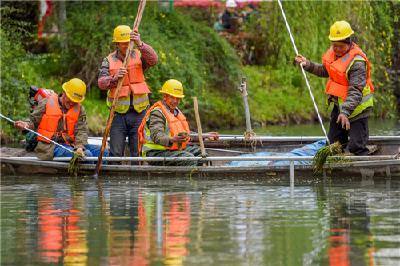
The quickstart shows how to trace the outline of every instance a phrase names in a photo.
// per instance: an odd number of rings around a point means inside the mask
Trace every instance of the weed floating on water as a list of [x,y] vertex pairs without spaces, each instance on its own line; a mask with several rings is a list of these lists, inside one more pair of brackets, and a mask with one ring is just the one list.
[[343,154],[341,145],[338,141],[334,143],[326,146],[318,150],[314,157],[312,165],[313,165],[313,169],[314,173],[321,173],[323,169],[323,167],[329,156],[339,155]]

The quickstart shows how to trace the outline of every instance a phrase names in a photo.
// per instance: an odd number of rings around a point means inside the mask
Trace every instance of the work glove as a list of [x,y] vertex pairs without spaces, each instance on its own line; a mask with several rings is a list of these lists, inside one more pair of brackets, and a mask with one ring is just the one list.
[[142,40],[141,42],[140,34],[137,30],[133,30],[132,32],[131,30],[130,36],[130,40],[134,42],[137,47],[141,47],[143,44]]

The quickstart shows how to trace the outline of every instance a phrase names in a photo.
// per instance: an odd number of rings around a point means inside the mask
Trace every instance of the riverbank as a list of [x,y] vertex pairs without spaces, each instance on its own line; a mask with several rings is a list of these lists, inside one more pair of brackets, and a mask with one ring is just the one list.
[[[243,65],[238,55],[244,52],[227,42],[225,38],[214,31],[210,24],[208,10],[196,10],[197,17],[189,9],[181,8],[167,12],[159,7],[157,2],[148,2],[141,26],[141,39],[153,46],[159,57],[159,63],[146,73],[147,81],[153,92],[152,103],[160,99],[159,89],[165,80],[174,78],[183,82],[186,96],[180,107],[194,126],[192,96],[198,97],[201,120],[205,129],[230,129],[241,128],[244,123],[244,114],[241,96],[237,88],[242,77],[247,77],[250,109],[253,125],[258,126],[300,124],[317,121],[316,114],[300,70],[292,65],[293,50],[279,12],[274,12],[278,5],[274,2],[259,3],[259,16],[240,30],[250,34],[245,47],[253,56],[252,65]],[[37,3],[23,2],[23,9],[16,2],[5,2],[6,8],[2,9],[1,38],[1,62],[9,62],[2,65],[0,109],[2,113],[16,120],[29,117],[27,97],[29,85],[50,88],[60,93],[62,83],[74,76],[82,78],[88,85],[88,94],[84,103],[88,114],[87,118],[90,132],[94,135],[101,135],[108,116],[105,97],[96,86],[99,65],[103,57],[112,51],[111,36],[116,22],[130,25],[134,18],[132,10],[136,8],[137,2],[82,2],[66,1],[68,19],[64,28],[65,36],[56,33],[39,41],[33,33],[38,22],[29,17],[20,17],[19,10],[32,10],[33,15],[37,10]],[[365,49],[372,64],[372,76],[376,87],[374,116],[383,119],[393,118],[396,114],[395,92],[397,79],[392,70],[398,55],[394,28],[396,11],[400,5],[388,2],[353,2],[347,6],[346,12],[357,33],[358,43]],[[302,37],[296,40],[300,51],[315,61],[320,61],[320,57],[329,45],[324,33],[332,22],[330,18],[324,16],[326,8],[342,11],[342,3],[293,2],[285,8],[297,37],[300,32]],[[324,90],[326,80],[309,75],[310,83],[320,112],[326,121],[330,111],[326,109]],[[16,138],[18,133],[1,121],[1,138]],[[317,16],[304,20],[300,10],[310,10]],[[98,17],[99,10],[108,16]],[[353,14],[363,14],[357,20]],[[374,22],[371,26],[370,17],[374,17]],[[55,11],[53,19],[58,20]],[[85,9],[85,17],[80,13]]]

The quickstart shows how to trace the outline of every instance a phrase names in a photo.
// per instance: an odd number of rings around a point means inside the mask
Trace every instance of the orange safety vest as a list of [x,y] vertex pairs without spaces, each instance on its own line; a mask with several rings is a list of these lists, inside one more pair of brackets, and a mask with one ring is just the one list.
[[[75,142],[74,132],[80,113],[80,104],[76,104],[74,107],[69,109],[65,115],[62,111],[59,104],[58,97],[55,93],[48,98],[46,105],[45,111],[38,127],[38,133],[50,139],[56,134],[62,136],[66,144],[71,144]],[[58,130],[58,123],[61,118],[63,118],[63,122],[64,128],[60,133]],[[42,141],[46,143],[50,143],[49,141],[39,136],[37,137],[38,141]]]
[[140,154],[142,147],[146,146],[150,149],[165,149],[172,150],[185,149],[189,140],[189,139],[181,144],[179,148],[177,143],[173,143],[173,145],[169,147],[164,146],[154,143],[151,139],[150,135],[150,131],[147,125],[151,112],[155,109],[160,109],[162,113],[166,119],[166,124],[165,129],[167,134],[171,137],[175,136],[181,132],[187,132],[189,135],[190,131],[189,126],[186,118],[180,110],[177,116],[176,116],[170,112],[162,102],[158,101],[152,106],[148,109],[139,127],[138,132],[138,136],[139,140],[138,143],[139,147],[138,148]]
[[322,61],[329,75],[329,79],[326,85],[325,93],[331,95],[339,97],[344,101],[346,100],[348,93],[348,86],[349,88],[347,73],[354,59],[357,55],[361,56],[365,61],[367,65],[367,85],[373,93],[374,89],[370,76],[370,63],[366,56],[357,44],[353,43],[351,48],[348,53],[343,56],[337,59],[331,46],[327,51],[322,57]]
[[[138,49],[134,49],[134,52],[129,61],[127,68],[128,73],[124,78],[122,86],[120,90],[119,97],[124,97],[129,96],[131,92],[135,95],[146,94],[151,92],[145,81],[145,79],[142,67],[142,62],[140,57],[140,53]],[[122,61],[116,58],[116,50],[114,52],[108,55],[109,69],[110,75],[114,76],[123,65]],[[116,87],[110,89],[110,97],[114,98],[115,96]]]

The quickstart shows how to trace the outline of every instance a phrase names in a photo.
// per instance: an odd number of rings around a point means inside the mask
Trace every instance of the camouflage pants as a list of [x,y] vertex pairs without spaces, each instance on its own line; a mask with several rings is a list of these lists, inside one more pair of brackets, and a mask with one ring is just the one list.
[[[178,150],[174,151],[166,150],[151,150],[146,153],[147,158],[148,157],[196,157],[201,155],[200,147],[196,146],[188,146],[183,150]],[[194,166],[198,165],[198,161],[176,161],[178,162],[167,161],[163,162],[159,161],[160,162],[149,162],[150,165],[165,166]]]

